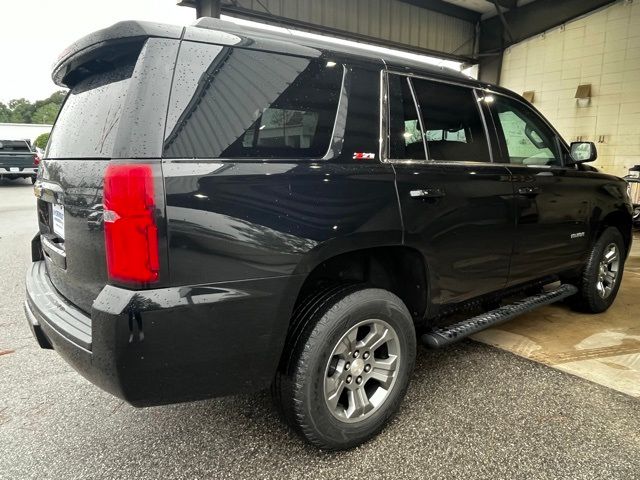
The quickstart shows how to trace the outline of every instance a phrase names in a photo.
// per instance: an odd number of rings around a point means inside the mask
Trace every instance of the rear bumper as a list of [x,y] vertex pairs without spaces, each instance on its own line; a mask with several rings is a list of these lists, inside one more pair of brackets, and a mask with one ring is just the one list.
[[96,385],[136,406],[146,406],[194,400],[263,389],[270,384],[280,357],[296,292],[302,279],[298,277],[282,277],[212,285],[204,285],[136,291],[106,285],[94,302],[90,314],[81,311],[61,297],[50,282],[43,262],[34,262],[27,274],[27,290],[25,311],[31,330],[42,348],[53,348],[81,374]]
[[37,167],[0,167],[0,175],[7,175],[28,176],[37,176]]

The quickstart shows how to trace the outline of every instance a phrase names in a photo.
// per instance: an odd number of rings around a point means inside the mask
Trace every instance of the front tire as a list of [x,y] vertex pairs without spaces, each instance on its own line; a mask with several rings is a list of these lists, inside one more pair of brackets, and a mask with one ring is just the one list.
[[274,397],[286,420],[310,443],[327,450],[341,450],[357,446],[377,434],[397,411],[406,391],[415,362],[416,348],[416,336],[412,318],[403,302],[397,296],[386,290],[356,286],[332,288],[329,292],[312,297],[299,308],[300,318],[294,318],[294,335],[289,338],[273,388]]
[[573,306],[578,310],[593,313],[600,313],[606,311],[614,302],[622,280],[626,250],[623,238],[619,230],[613,227],[608,227],[600,236],[593,246],[581,276],[578,281],[579,293],[572,298]]

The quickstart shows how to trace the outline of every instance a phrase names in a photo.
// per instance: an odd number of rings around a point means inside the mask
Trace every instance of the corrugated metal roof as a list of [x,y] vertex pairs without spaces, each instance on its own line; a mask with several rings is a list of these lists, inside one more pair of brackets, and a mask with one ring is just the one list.
[[338,31],[343,31],[348,34],[384,40],[416,49],[422,49],[460,56],[472,56],[475,27],[472,22],[450,16],[396,0],[315,0],[311,2],[307,0],[234,0],[233,6],[239,9],[257,12]]

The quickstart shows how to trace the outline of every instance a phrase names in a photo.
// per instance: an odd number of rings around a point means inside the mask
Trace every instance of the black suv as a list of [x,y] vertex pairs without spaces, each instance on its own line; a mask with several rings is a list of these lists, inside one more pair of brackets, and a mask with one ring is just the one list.
[[[42,348],[53,348],[91,382],[139,407],[271,388],[282,415],[309,441],[325,449],[349,448],[375,435],[400,406],[414,365],[417,337],[430,346],[441,346],[536,306],[568,297],[576,307],[592,312],[606,311],[616,296],[631,241],[631,206],[625,181],[583,165],[596,157],[593,143],[567,144],[536,110],[514,93],[428,64],[249,28],[206,18],[187,28],[141,22],[122,22],[81,39],[63,53],[53,72],[54,82],[71,90],[56,121],[35,187],[39,230],[32,243],[33,264],[28,273],[25,311],[34,334]],[[450,313],[470,304],[491,310],[454,323]]]

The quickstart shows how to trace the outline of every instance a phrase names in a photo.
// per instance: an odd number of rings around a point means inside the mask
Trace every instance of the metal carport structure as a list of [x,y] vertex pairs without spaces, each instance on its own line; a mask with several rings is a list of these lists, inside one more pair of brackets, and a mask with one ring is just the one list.
[[503,53],[509,46],[612,3],[616,0],[178,0],[179,5],[195,7],[198,16],[219,17],[221,13],[230,16],[398,49],[458,61],[468,65],[479,64],[479,79],[499,84]]

